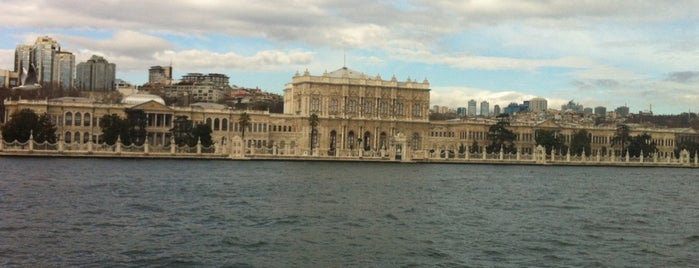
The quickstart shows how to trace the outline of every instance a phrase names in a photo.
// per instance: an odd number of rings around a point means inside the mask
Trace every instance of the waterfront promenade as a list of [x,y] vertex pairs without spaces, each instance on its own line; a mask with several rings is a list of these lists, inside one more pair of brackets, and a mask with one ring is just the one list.
[[124,145],[119,141],[112,145],[95,143],[90,141],[82,143],[65,143],[60,140],[56,143],[38,143],[31,139],[25,142],[12,142],[0,141],[0,156],[64,157],[104,158],[205,159],[232,160],[330,161],[365,162],[427,163],[480,164],[541,165],[602,166],[667,167],[699,168],[699,159],[690,157],[690,153],[685,150],[679,153],[679,157],[670,156],[661,158],[656,155],[649,157],[632,157],[627,154],[622,155],[585,155],[557,154],[546,154],[544,148],[539,146],[533,150],[533,154],[480,153],[439,152],[431,150],[408,150],[407,154],[394,149],[375,151],[352,150],[338,151],[333,154],[316,150],[312,152],[289,148],[280,149],[275,146],[264,148],[251,148],[243,149],[243,141],[239,139],[233,139],[226,145],[215,144],[209,147],[202,146],[199,142],[196,146],[178,146],[173,143],[165,146],[145,144],[139,146],[133,145]]

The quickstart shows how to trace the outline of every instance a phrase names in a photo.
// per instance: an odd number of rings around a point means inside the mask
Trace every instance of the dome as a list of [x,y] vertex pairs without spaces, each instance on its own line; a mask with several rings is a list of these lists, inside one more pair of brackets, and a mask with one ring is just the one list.
[[138,93],[134,94],[132,94],[126,97],[121,101],[123,104],[127,104],[136,105],[151,101],[154,101],[159,103],[165,105],[165,101],[159,96],[150,94]]

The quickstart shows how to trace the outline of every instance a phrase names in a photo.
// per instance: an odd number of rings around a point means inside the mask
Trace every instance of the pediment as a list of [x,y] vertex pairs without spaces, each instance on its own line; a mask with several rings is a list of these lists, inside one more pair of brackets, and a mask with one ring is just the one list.
[[132,105],[131,109],[135,109],[147,111],[157,111],[168,112],[172,112],[172,109],[169,107],[155,101],[152,100],[147,102],[133,106]]
[[536,125],[537,128],[555,128],[557,129],[562,127],[560,125],[556,123],[551,120],[546,120]]

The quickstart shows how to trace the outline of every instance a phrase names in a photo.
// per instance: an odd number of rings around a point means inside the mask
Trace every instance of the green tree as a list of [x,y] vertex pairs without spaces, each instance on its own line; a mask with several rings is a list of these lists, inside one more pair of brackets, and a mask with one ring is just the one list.
[[563,149],[564,145],[563,142],[562,137],[558,131],[554,130],[545,130],[541,129],[535,131],[535,138],[536,144],[544,147],[546,154],[551,154],[551,151],[555,149]]
[[652,137],[649,134],[645,133],[630,138],[629,146],[628,147],[629,155],[635,157],[639,157],[642,153],[644,157],[650,157],[657,150],[655,142],[652,141]]
[[490,141],[490,145],[486,147],[487,152],[498,152],[502,149],[506,153],[516,153],[516,148],[514,142],[517,137],[512,131],[507,128],[510,124],[507,116],[499,116],[500,121],[493,125],[489,128],[488,137]]
[[581,130],[575,132],[571,138],[570,146],[570,150],[571,154],[576,155],[580,155],[584,152],[586,156],[591,155],[591,138],[589,133],[585,130]]
[[202,146],[207,147],[211,146],[213,143],[211,135],[212,131],[211,126],[210,126],[206,124],[197,124],[192,130],[192,136],[194,140],[194,147],[198,141],[200,141]]
[[676,144],[676,148],[674,151],[676,157],[679,157],[680,152],[685,149],[690,153],[690,157],[692,158],[696,157],[697,150],[698,152],[699,150],[699,143],[692,141],[684,140],[686,141],[681,141]]
[[10,120],[2,127],[2,137],[5,141],[10,142],[16,140],[20,142],[26,142],[32,134],[35,141],[41,143],[46,141],[52,143],[56,143],[56,128],[47,114],[43,114],[39,117],[32,109],[23,109],[13,113]]
[[143,110],[131,109],[126,109],[127,119],[128,125],[128,139],[122,140],[124,144],[128,144],[143,145],[146,139],[147,133],[146,126],[147,128],[147,118],[145,113]]
[[192,142],[194,140],[193,131],[193,123],[190,119],[189,121],[187,116],[177,116],[173,121],[173,128],[170,129],[170,133],[174,139],[175,144],[179,146],[185,146],[183,145],[193,146],[196,144],[196,140],[193,145]]
[[102,140],[106,143],[111,145],[115,144],[118,138],[121,137],[122,141],[128,136],[128,122],[124,119],[115,114],[102,116],[99,123],[102,133]]
[[251,125],[251,119],[249,115],[245,112],[243,112],[240,116],[238,121],[240,126],[241,132],[241,134],[243,142],[245,142],[245,132],[247,128]]
[[615,147],[620,148],[620,153],[624,154],[631,140],[630,132],[630,128],[627,125],[623,124],[618,124],[616,129],[615,136],[612,138],[611,143],[612,147]]
[[309,120],[309,124],[311,128],[310,137],[310,155],[312,155],[315,143],[317,143],[317,129],[316,129],[319,123],[319,118],[317,114],[314,113],[310,115]]

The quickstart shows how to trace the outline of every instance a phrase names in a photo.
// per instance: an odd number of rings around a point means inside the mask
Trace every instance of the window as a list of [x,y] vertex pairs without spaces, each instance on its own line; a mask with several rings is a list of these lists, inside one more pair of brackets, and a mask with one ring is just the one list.
[[331,99],[330,104],[330,112],[333,113],[337,113],[338,111],[338,100],[336,99]]
[[354,113],[356,109],[356,100],[350,100],[349,103],[348,108],[348,112],[350,113]]
[[90,113],[85,113],[84,116],[84,126],[90,126],[91,122],[91,118]]
[[72,119],[73,121],[72,114],[71,112],[67,112],[65,116],[65,125],[68,126],[72,125]]
[[414,133],[412,139],[411,145],[412,145],[413,150],[419,150],[420,148],[420,137],[418,133]]
[[388,113],[388,106],[387,102],[383,101],[379,103],[379,110],[380,114],[385,115]]
[[371,115],[373,112],[373,102],[370,100],[364,100],[363,106],[364,108],[364,114],[369,115]]
[[223,120],[222,118],[222,121],[221,126],[223,131],[227,131],[228,129],[228,120],[224,118]]
[[398,115],[402,116],[403,114],[403,104],[402,102],[398,102],[396,105],[396,115]]
[[220,121],[217,117],[215,120],[214,118],[213,130],[218,131],[220,128]]
[[320,110],[320,99],[318,98],[312,98],[311,103],[311,112],[319,112]]
[[422,115],[421,105],[419,104],[414,104],[413,107],[413,116],[417,117],[421,117]]
[[[80,114],[79,112],[75,114],[74,121],[75,119],[74,124],[76,126],[81,126],[82,124],[81,112]],[[78,139],[75,140],[78,141]]]

